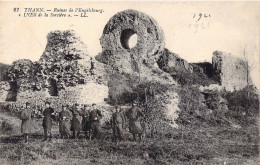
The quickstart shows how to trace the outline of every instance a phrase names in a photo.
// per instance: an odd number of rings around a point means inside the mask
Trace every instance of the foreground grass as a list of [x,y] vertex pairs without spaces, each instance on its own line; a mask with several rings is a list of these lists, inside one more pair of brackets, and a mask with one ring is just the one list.
[[258,126],[255,124],[246,125],[241,127],[234,127],[225,125],[213,127],[190,126],[186,126],[181,129],[177,129],[167,136],[158,136],[154,138],[147,138],[141,142],[132,142],[129,133],[126,132],[127,141],[117,143],[111,141],[111,130],[108,130],[108,135],[106,140],[99,140],[88,141],[82,136],[79,140],[70,139],[62,140],[58,138],[58,126],[54,124],[53,131],[54,137],[52,141],[42,142],[42,129],[41,125],[42,119],[34,120],[34,130],[35,134],[30,137],[30,142],[25,144],[20,135],[20,120],[5,114],[1,114],[0,120],[11,125],[1,125],[9,127],[1,127],[0,142],[0,164],[60,164],[132,164],[145,164],[149,165],[156,164],[178,164],[183,165],[214,164],[218,165],[229,164],[233,165],[246,164],[255,165],[260,163],[256,160],[259,156],[259,138]]
[[42,135],[36,135],[32,136],[29,143],[25,144],[20,136],[6,136],[1,138],[0,151],[1,164],[86,164],[169,164],[225,164],[247,164],[248,161],[257,164],[256,158],[259,156],[257,132],[257,127],[239,128],[228,127],[230,128],[213,127],[215,128],[185,128],[185,130],[178,130],[170,137],[148,138],[141,142],[133,142],[129,140],[117,143],[110,140],[100,140],[86,141],[83,137],[77,140],[71,139],[62,140],[55,137],[52,141],[42,142]]

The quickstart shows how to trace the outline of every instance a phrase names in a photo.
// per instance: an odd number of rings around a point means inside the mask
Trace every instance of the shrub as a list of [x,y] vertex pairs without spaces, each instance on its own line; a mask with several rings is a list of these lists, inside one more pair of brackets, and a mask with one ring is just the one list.
[[6,121],[2,121],[1,126],[1,131],[2,133],[6,133],[14,130],[13,129],[13,128],[11,124]]
[[259,98],[257,93],[252,87],[248,86],[244,88],[243,89],[231,92],[223,91],[221,93],[222,97],[226,99],[227,101],[229,111],[226,114],[227,117],[237,121],[238,122],[243,125],[247,124],[248,120],[252,120],[251,119],[250,117],[254,117],[259,115]]

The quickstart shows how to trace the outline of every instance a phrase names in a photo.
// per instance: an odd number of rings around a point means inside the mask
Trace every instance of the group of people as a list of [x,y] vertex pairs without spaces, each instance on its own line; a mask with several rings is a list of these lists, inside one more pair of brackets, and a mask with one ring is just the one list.
[[[42,112],[43,120],[42,124],[44,132],[44,141],[52,138],[52,129],[53,121],[57,121],[59,126],[59,132],[62,139],[71,137],[76,139],[82,131],[84,133],[87,139],[99,139],[102,133],[100,120],[102,119],[102,114],[100,110],[96,106],[96,104],[92,104],[91,109],[85,105],[81,108],[76,102],[71,109],[68,105],[62,105],[62,110],[58,113],[50,106],[50,102],[46,101],[45,104],[45,108]],[[140,141],[141,141],[144,129],[141,123],[141,119],[144,115],[140,109],[137,105],[137,102],[133,102],[132,107],[126,111],[123,111],[121,107],[115,106],[114,110],[112,114],[110,123],[112,128],[113,136],[114,140],[124,140],[123,132],[126,128],[127,119],[129,132],[133,134],[134,141],[138,135]],[[25,142],[28,142],[29,135],[31,132],[31,121],[34,116],[32,108],[30,103],[26,102],[25,107],[21,112],[20,118],[22,119],[21,131],[23,134]]]

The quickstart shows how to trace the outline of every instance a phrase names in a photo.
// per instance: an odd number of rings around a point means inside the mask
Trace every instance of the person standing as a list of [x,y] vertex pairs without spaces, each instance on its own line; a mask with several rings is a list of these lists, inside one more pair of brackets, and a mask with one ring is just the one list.
[[[97,138],[96,139],[100,138],[101,128],[100,119],[101,121],[102,116],[101,111],[96,108],[96,104],[93,103],[92,106],[92,111],[90,113],[91,131],[90,129],[91,135],[92,136],[93,134],[93,138]],[[90,138],[91,140],[91,137]]]
[[81,130],[81,125],[82,127],[81,122],[81,112],[79,106],[80,105],[76,103],[75,105],[74,103],[74,108],[71,109],[72,114],[73,118],[72,116],[71,127],[71,131],[73,131],[73,138],[78,138],[79,135]]
[[65,138],[69,138],[70,134],[70,131],[71,123],[70,123],[72,116],[70,111],[68,111],[68,105],[62,105],[62,110],[59,114],[58,116],[59,124],[59,128],[60,136],[62,139]]
[[89,108],[88,110],[86,103],[83,107],[81,114],[82,116],[82,129],[85,133],[87,139],[89,139],[90,135],[90,115]]
[[44,131],[44,141],[46,141],[48,137],[48,133],[50,136],[50,141],[52,137],[51,129],[52,127],[52,116],[54,113],[54,109],[50,107],[50,102],[48,101],[46,101],[45,106],[46,107],[44,111],[43,112],[43,116],[44,116],[43,120],[43,124],[42,124]]
[[132,133],[134,140],[136,140],[136,135],[138,135],[140,140],[142,139],[143,129],[141,123],[141,117],[145,116],[144,115],[141,111],[139,107],[138,108],[137,103],[135,100],[132,105],[132,109],[131,107],[126,113],[126,115],[129,120],[129,132]]
[[119,106],[115,106],[115,111],[112,115],[111,124],[113,132],[113,136],[115,140],[121,140],[125,139],[123,137],[123,130],[125,127],[125,117],[123,113],[122,114],[122,110]]
[[27,102],[25,103],[25,107],[26,108],[22,109],[20,116],[21,121],[22,119],[21,128],[21,132],[23,133],[23,137],[26,143],[27,143],[29,138],[29,134],[31,133],[31,121],[33,116],[32,115],[32,110],[29,102]]

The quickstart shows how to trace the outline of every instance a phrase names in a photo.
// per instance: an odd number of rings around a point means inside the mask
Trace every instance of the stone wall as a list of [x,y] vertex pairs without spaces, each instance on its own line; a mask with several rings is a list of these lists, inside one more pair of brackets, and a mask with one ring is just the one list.
[[213,68],[213,78],[219,82],[221,86],[222,86],[227,90],[231,91],[235,89],[237,90],[241,89],[247,85],[253,84],[252,83],[249,73],[247,71],[246,66],[246,62],[243,60],[239,58],[233,56],[229,53],[227,53],[219,51],[215,51],[213,54],[212,62]]
[[4,102],[6,100],[8,93],[9,88],[10,90],[10,86],[8,82],[6,81],[0,81],[0,102]]
[[[45,106],[45,101],[47,100],[51,102],[51,106],[56,110],[54,111],[59,111],[62,109],[62,105],[67,105],[71,106],[77,103],[81,105],[86,104],[90,106],[91,106],[92,103],[96,103],[97,105],[102,107],[102,111],[104,115],[105,116],[109,116],[107,115],[111,113],[111,111],[107,112],[105,106],[107,106],[104,101],[108,96],[108,87],[105,85],[98,84],[94,82],[88,82],[90,83],[74,86],[76,87],[67,87],[64,89],[60,90],[59,95],[60,96],[51,96],[48,91],[48,90],[35,91],[31,90],[21,91],[17,93],[17,97],[16,104],[19,106],[24,105],[25,102],[29,102],[31,103],[33,107],[37,107],[37,109],[43,109]],[[105,117],[104,120],[107,120],[108,117]]]
[[170,73],[176,72],[180,72],[187,71],[192,73],[193,71],[193,67],[185,60],[179,57],[179,55],[169,51],[169,50],[165,48],[164,51],[162,51],[160,56],[157,62],[159,67],[164,71],[167,72],[172,72]]
[[48,91],[46,89],[44,90],[39,91],[29,90],[21,91],[17,93],[17,97],[16,102],[18,102],[22,105],[23,103],[28,102],[32,103],[32,105],[44,105],[44,103],[46,100],[46,99],[51,97]]
[[75,31],[71,30],[65,31],[54,31],[49,33],[47,37],[47,44],[45,50],[42,55],[38,63],[39,63],[38,69],[36,74],[37,80],[43,88],[49,88],[51,95],[58,95],[59,90],[61,90],[67,87],[71,87],[86,83],[89,81],[95,81],[98,83],[105,83],[102,73],[98,72],[102,66],[97,64],[98,62],[93,58],[89,56],[87,50],[87,46],[81,41],[79,36],[76,35]]
[[[78,102],[83,103],[102,102],[107,95],[106,79],[104,72],[104,65],[88,55],[87,51],[87,47],[80,39],[73,30],[68,30],[64,31],[52,31],[47,36],[47,45],[39,61],[33,62],[30,60],[24,59],[18,60],[13,62],[8,71],[8,81],[10,86],[8,94],[1,92],[1,99],[7,99],[7,101],[13,101],[24,102],[29,101],[35,104],[43,102],[48,98],[55,100],[64,99],[65,102],[74,103]],[[67,98],[60,98],[65,97]]]
[[107,86],[98,84],[93,82],[89,82],[89,83],[83,85],[79,85],[75,87],[68,87],[63,90],[60,91],[59,99],[64,102],[62,103],[65,104],[71,104],[76,102],[80,104],[88,104],[97,103],[95,104],[103,103],[105,98],[108,98],[108,88]]

